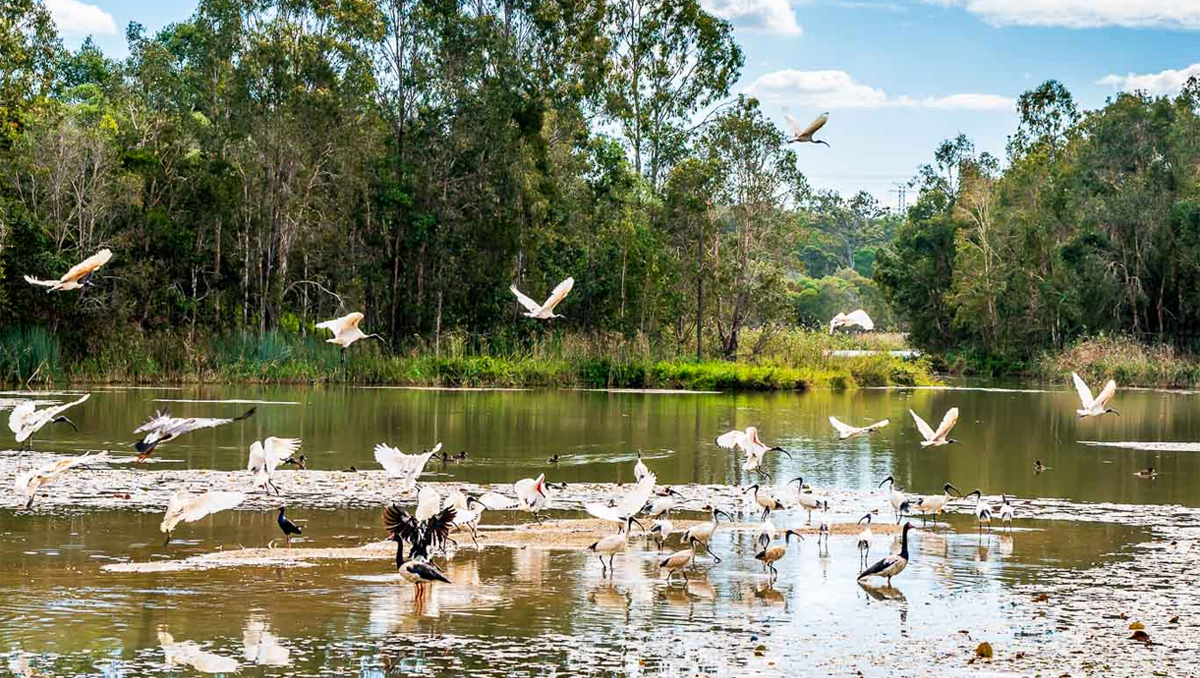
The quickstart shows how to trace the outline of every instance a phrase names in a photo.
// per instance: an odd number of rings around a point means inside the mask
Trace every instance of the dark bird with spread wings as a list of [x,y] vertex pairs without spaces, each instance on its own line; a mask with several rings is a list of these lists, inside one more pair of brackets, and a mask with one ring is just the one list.
[[[437,582],[450,583],[449,579],[429,560],[429,547],[443,544],[449,537],[456,514],[456,508],[448,507],[421,522],[394,503],[384,509],[383,521],[391,539],[397,542],[396,566],[401,577],[416,586],[416,599],[423,598],[425,585]],[[405,541],[410,545],[409,559],[405,559],[404,548]]]

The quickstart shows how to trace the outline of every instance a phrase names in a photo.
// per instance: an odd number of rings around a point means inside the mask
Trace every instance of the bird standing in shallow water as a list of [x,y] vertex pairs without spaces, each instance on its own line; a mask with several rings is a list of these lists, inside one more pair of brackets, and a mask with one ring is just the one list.
[[661,560],[658,568],[668,570],[667,581],[669,582],[676,572],[681,573],[685,580],[688,580],[685,569],[693,562],[695,555],[697,541],[693,538],[688,540],[691,546],[687,549],[675,552],[666,558]]
[[[397,543],[396,567],[401,577],[415,586],[415,600],[423,600],[425,587],[436,582],[452,583],[429,559],[428,550],[432,543],[444,543],[448,537],[457,513],[453,507],[444,509],[427,520],[419,521],[393,503],[385,508],[383,519],[390,538]],[[404,557],[404,541],[409,541],[411,548],[409,560]]]
[[[641,527],[641,523],[631,516],[626,519],[622,530],[617,534],[609,535],[591,544],[588,549],[595,553],[602,564],[602,577],[606,572],[611,576],[613,569],[613,560],[616,554],[623,552],[627,549],[629,536],[633,524],[637,523]],[[604,562],[605,554],[609,558],[606,566]]]
[[277,518],[277,524],[284,534],[289,550],[290,546],[291,535],[296,534],[302,534],[301,528],[285,516],[285,507],[280,505]]
[[868,560],[871,543],[873,536],[871,526],[872,515],[868,513],[858,520],[860,524],[865,521],[866,525],[864,529],[860,532],[857,544],[860,554],[860,567],[865,567]]
[[754,557],[765,565],[770,570],[770,577],[772,582],[777,578],[778,572],[773,563],[776,562],[786,555],[791,536],[796,536],[803,541],[802,535],[790,529],[785,531],[785,543],[782,545],[769,546],[760,550]]
[[903,528],[900,553],[896,554],[890,554],[877,562],[869,568],[860,573],[857,579],[861,581],[867,577],[876,576],[887,578],[887,586],[891,587],[891,578],[899,574],[906,568],[909,561],[909,531],[914,527],[911,522],[906,522]]
[[721,558],[711,551],[710,544],[718,525],[718,516],[723,515],[729,520],[733,520],[729,514],[718,508],[708,505],[702,509],[710,513],[710,521],[694,525],[686,530],[680,541],[692,544],[694,553],[696,544],[702,545],[707,553],[713,557],[715,563],[721,563]]

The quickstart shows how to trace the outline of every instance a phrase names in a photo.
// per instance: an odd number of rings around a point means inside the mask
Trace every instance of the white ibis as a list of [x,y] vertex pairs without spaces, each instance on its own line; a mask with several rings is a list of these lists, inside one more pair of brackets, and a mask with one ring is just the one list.
[[[624,552],[627,548],[629,535],[633,524],[638,524],[640,528],[642,524],[630,515],[626,520],[620,531],[616,534],[609,535],[591,544],[587,549],[596,554],[602,564],[602,575],[611,574],[613,567],[613,560],[616,554]],[[608,556],[607,567],[604,563],[604,556]]]
[[191,494],[182,491],[175,494],[169,502],[159,529],[167,535],[164,544],[169,544],[173,530],[180,522],[194,522],[217,512],[233,508],[245,500],[246,494],[239,492],[211,491],[200,494]]
[[376,460],[385,470],[390,477],[401,479],[401,492],[409,492],[415,488],[417,479],[430,459],[442,448],[440,442],[434,446],[433,450],[417,454],[404,454],[399,449],[383,443],[377,444],[374,449],[374,455]]
[[271,436],[262,441],[256,441],[251,445],[248,465],[248,469],[253,475],[255,486],[263,488],[269,494],[272,489],[279,496],[279,491],[272,481],[273,474],[277,467],[294,454],[299,448],[301,444],[301,439],[278,438]]
[[654,521],[648,533],[655,539],[658,546],[660,552],[663,546],[674,532],[674,527],[673,522],[666,518],[662,518]]
[[768,516],[761,521],[760,528],[755,541],[759,550],[766,549],[773,542],[777,535],[777,530],[770,517]]
[[548,507],[549,501],[547,493],[548,484],[546,483],[544,474],[540,474],[536,479],[526,478],[517,481],[512,485],[516,496],[515,500],[493,492],[485,493],[478,500],[490,510],[521,510],[532,514],[539,520],[538,512]]
[[139,453],[137,462],[143,462],[153,454],[157,446],[185,434],[198,430],[216,427],[250,418],[255,414],[257,408],[253,407],[235,418],[180,418],[172,417],[169,412],[160,411],[133,432],[146,434],[134,446]]
[[844,439],[861,436],[882,428],[890,424],[888,419],[881,420],[864,427],[855,427],[844,423],[833,416],[829,416],[829,420],[831,424],[838,433],[838,439]]
[[639,481],[650,472],[642,457],[642,451],[638,450],[637,455],[637,459],[634,470],[635,480]]
[[788,528],[784,534],[785,543],[781,545],[775,545],[766,547],[759,550],[754,557],[765,565],[770,570],[770,578],[772,582],[778,577],[778,571],[773,564],[786,555],[788,546],[790,543],[790,537],[795,536],[802,540],[802,535]]
[[946,412],[937,431],[933,429],[910,408],[910,412],[924,440],[920,442],[922,447],[939,446],[959,442],[947,437],[950,431],[955,425],[959,416],[959,411],[957,407],[953,407]]
[[866,523],[864,529],[860,532],[857,542],[857,546],[860,553],[860,567],[865,567],[869,557],[869,553],[873,536],[871,527],[872,515],[868,513],[858,520],[858,524]]
[[731,516],[722,510],[707,504],[703,509],[710,513],[710,521],[696,524],[687,529],[680,540],[685,543],[697,543],[703,546],[706,552],[714,558],[714,562],[721,563],[721,558],[711,551],[711,542],[719,523],[718,516],[724,515],[728,520],[732,520]]
[[568,277],[557,285],[544,303],[540,304],[518,290],[515,285],[510,285],[510,290],[516,297],[518,301],[527,310],[524,314],[526,317],[545,320],[566,317],[563,315],[554,313],[554,309],[559,305],[571,290],[574,284],[573,277]]
[[94,286],[90,279],[91,275],[110,260],[112,256],[112,251],[106,248],[99,251],[71,268],[59,280],[43,280],[34,278],[28,275],[24,276],[26,282],[35,285],[47,287],[47,293],[57,291],[69,291],[81,288],[85,286]]
[[9,428],[14,433],[16,442],[27,442],[28,447],[32,449],[32,435],[48,424],[53,423],[68,423],[75,431],[79,431],[75,424],[61,413],[88,400],[91,394],[86,394],[74,401],[37,410],[35,401],[26,401],[15,407],[10,414],[9,421]]
[[588,503],[584,505],[585,510],[590,514],[602,520],[616,523],[622,526],[626,526],[629,519],[641,512],[652,495],[656,481],[656,477],[652,472],[644,476],[612,506],[601,502]]
[[346,363],[346,351],[353,343],[366,338],[374,338],[384,341],[383,337],[376,333],[367,334],[360,329],[359,325],[365,316],[360,312],[353,312],[344,316],[316,324],[315,327],[319,329],[326,329],[332,332],[333,336],[325,341],[340,346],[343,368]]
[[668,487],[659,491],[658,495],[646,508],[647,513],[651,518],[656,518],[669,516],[669,512],[677,505],[677,499],[680,501],[685,501],[685,497],[673,489]]
[[781,447],[769,447],[759,439],[757,427],[750,426],[743,430],[733,430],[719,436],[716,440],[717,445],[725,449],[740,449],[745,455],[745,460],[741,469],[748,472],[754,471],[770,478],[769,474],[759,468],[767,451],[779,451],[791,458],[790,453]]
[[1116,410],[1106,406],[1115,394],[1117,386],[1115,380],[1109,380],[1105,385],[1099,395],[1094,398],[1088,386],[1077,373],[1072,372],[1072,379],[1081,402],[1081,409],[1076,410],[1078,418],[1089,417],[1098,417],[1110,412],[1121,416]]
[[938,495],[934,495],[922,497],[918,500],[915,506],[916,510],[920,511],[926,520],[930,512],[934,513],[936,519],[953,497],[952,493],[962,496],[957,488],[948,482],[943,485],[944,494]]
[[687,540],[690,544],[689,548],[675,552],[659,562],[659,569],[667,571],[667,581],[669,582],[676,572],[681,573],[685,580],[689,580],[686,573],[686,568],[691,565],[695,557],[697,542],[694,538]]
[[50,484],[71,469],[89,462],[103,462],[108,460],[108,452],[103,452],[96,454],[87,453],[79,456],[62,459],[36,469],[26,472],[17,474],[14,481],[14,489],[19,493],[23,493],[27,498],[25,509],[32,508],[36,494],[41,488]]
[[823,112],[817,117],[806,127],[801,126],[799,122],[788,113],[785,112],[785,121],[790,134],[789,143],[810,143],[830,146],[826,141],[813,139],[813,136],[827,123],[829,114],[828,112]]
[[1002,503],[999,509],[999,516],[1003,524],[1010,530],[1014,514],[1014,509],[1006,495],[1002,495]]
[[967,494],[964,498],[975,496],[977,500],[974,511],[977,518],[979,531],[982,531],[984,523],[987,522],[989,532],[991,528],[992,508],[983,498],[981,489],[978,488]]
[[843,327],[850,327],[857,326],[861,327],[865,330],[870,331],[874,329],[874,322],[864,310],[859,309],[849,313],[838,313],[830,322],[829,334],[832,335],[836,329]]
[[787,508],[782,502],[767,491],[762,490],[758,484],[754,484],[743,491],[743,495],[752,491],[756,502],[762,509],[761,519],[765,520],[772,510],[784,510]]
[[442,503],[441,496],[432,485],[426,484],[418,487],[418,501],[415,516],[416,520],[421,521],[425,521],[430,519],[442,509]]
[[450,507],[455,508],[455,515],[452,526],[454,532],[465,531],[469,533],[477,549],[479,548],[478,535],[478,524],[486,507],[476,497],[466,495],[460,490],[456,490],[446,498],[443,508]]
[[798,477],[787,484],[797,483],[797,505],[806,510],[807,514],[807,523],[812,523],[812,511],[823,508],[828,510],[828,502],[812,494],[803,492],[804,484],[803,477]]
[[909,561],[909,531],[914,527],[911,522],[906,522],[903,528],[900,552],[896,554],[889,554],[859,574],[857,579],[861,581],[867,577],[876,576],[886,578],[888,586],[891,587],[891,579],[899,574],[906,568]]
[[895,482],[893,476],[889,476],[879,483],[878,487],[882,488],[885,483],[890,485],[889,498],[889,503],[893,509],[896,519],[898,525],[904,513],[904,508],[908,502],[904,494],[895,487]]

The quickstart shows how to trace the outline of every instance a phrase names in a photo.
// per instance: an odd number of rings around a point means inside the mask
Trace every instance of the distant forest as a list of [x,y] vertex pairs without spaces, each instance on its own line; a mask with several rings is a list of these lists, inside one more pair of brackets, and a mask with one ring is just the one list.
[[[1020,120],[1003,159],[978,152],[966,137],[948,138],[911,180],[919,199],[901,214],[864,192],[848,197],[811,187],[797,168],[797,153],[837,153],[834,148],[792,145],[755,99],[730,94],[744,61],[729,24],[708,14],[696,0],[542,0],[450,3],[433,0],[202,0],[191,18],[152,35],[135,23],[127,27],[128,58],[110,59],[89,41],[73,52],[64,48],[41,0],[9,0],[0,10],[0,333],[43,328],[77,359],[162,336],[186,343],[230,335],[313,334],[314,323],[355,310],[398,350],[438,333],[461,332],[494,347],[519,347],[548,329],[519,315],[509,284],[539,299],[567,275],[577,282],[552,329],[588,335],[636,337],[669,352],[731,358],[753,356],[774,334],[799,326],[822,328],[836,312],[865,307],[881,329],[907,331],[916,346],[1020,358],[1102,332],[1188,347],[1200,342],[1200,84],[1190,81],[1174,99],[1122,93],[1098,111],[1080,111],[1062,85],[1050,81],[1018,98]],[[104,246],[115,256],[95,277],[97,288],[48,294],[22,277],[53,278]]]

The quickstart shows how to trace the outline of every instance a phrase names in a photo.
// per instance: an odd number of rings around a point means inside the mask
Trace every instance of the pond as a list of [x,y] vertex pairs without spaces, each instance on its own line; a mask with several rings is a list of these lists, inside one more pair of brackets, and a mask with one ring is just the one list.
[[[1103,571],[1113,586],[1135,587],[1146,573],[1146,545],[1162,539],[1159,520],[1198,529],[1200,454],[1143,443],[1200,441],[1199,394],[1122,389],[1112,404],[1121,414],[1077,420],[1075,392],[1067,389],[869,389],[780,394],[618,393],[587,391],[462,391],[383,388],[218,387],[169,389],[95,389],[90,400],[67,413],[80,429],[59,425],[44,429],[34,442],[37,452],[73,453],[99,448],[132,455],[133,430],[157,408],[182,416],[233,416],[256,405],[253,419],[165,442],[139,474],[195,469],[244,470],[250,442],[269,435],[300,438],[312,472],[378,468],[371,449],[381,441],[415,452],[440,440],[448,452],[468,451],[464,463],[430,464],[426,478],[444,489],[456,483],[507,483],[542,472],[559,483],[628,483],[639,448],[659,480],[693,495],[700,485],[747,485],[759,479],[741,470],[741,459],[712,442],[724,430],[756,424],[764,441],[784,446],[793,457],[770,453],[764,466],[779,484],[796,477],[834,497],[830,520],[851,524],[867,510],[879,509],[878,522],[892,522],[879,482],[889,474],[909,493],[936,494],[947,480],[961,489],[1019,498],[1015,529],[979,532],[969,506],[913,533],[913,563],[889,588],[857,586],[859,552],[853,534],[836,534],[820,549],[811,533],[782,560],[773,586],[753,557],[752,530],[719,530],[713,549],[724,561],[699,558],[687,582],[666,583],[657,569],[658,547],[638,536],[606,580],[594,555],[577,547],[495,545],[466,546],[439,560],[452,582],[417,601],[386,558],[159,572],[111,572],[101,567],[114,562],[152,562],[265,544],[280,537],[269,509],[224,512],[183,529],[171,547],[162,546],[158,511],[50,503],[26,513],[10,495],[0,509],[0,649],[18,674],[24,662],[43,674],[133,676],[229,669],[229,660],[251,675],[661,675],[730,674],[919,675],[934,662],[945,675],[972,675],[972,651],[982,639],[1007,650],[1017,670],[1046,668],[1084,639],[1077,606],[1101,608],[1093,580]],[[378,510],[309,506],[299,497],[288,504],[306,529],[295,549],[358,546],[382,539]],[[922,449],[908,409],[935,424],[952,405],[961,409],[954,445]],[[856,426],[887,417],[892,424],[868,437],[838,441],[827,421],[830,414]],[[1039,591],[1074,591],[1072,604],[1033,612],[1029,600]],[[798,509],[773,516],[778,528],[803,526],[806,515]],[[23,454],[4,451],[6,489]],[[526,515],[486,514],[484,523],[526,522]],[[752,524],[751,507],[735,500],[724,506]],[[879,533],[870,559],[886,554],[892,536]],[[1124,661],[1130,676],[1146,669],[1135,654]],[[696,518],[703,497],[688,502],[681,516]],[[170,655],[186,657],[193,668],[168,667]],[[1134,474],[1150,464],[1160,471],[1152,481]],[[1190,630],[1173,642],[1195,647]],[[66,394],[44,393],[38,399],[65,400]],[[1186,605],[1167,590],[1167,604]],[[1050,469],[1035,474],[1035,459]]]

